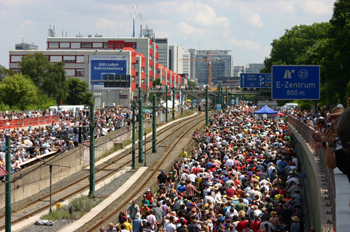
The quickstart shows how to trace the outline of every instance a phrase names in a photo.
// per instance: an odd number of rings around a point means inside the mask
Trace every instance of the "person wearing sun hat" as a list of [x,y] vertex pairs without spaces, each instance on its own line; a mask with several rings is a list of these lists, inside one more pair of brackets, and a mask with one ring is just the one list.
[[300,224],[299,220],[300,221],[298,216],[293,216],[292,219],[293,222],[292,222],[290,231],[293,232],[299,232],[300,230]]

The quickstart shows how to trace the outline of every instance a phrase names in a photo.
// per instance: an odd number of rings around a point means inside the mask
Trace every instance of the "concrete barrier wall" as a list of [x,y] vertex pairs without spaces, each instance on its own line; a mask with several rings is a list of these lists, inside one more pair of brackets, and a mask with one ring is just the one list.
[[[45,190],[48,194],[50,183],[50,177],[49,166],[40,162],[19,172],[14,174],[11,178],[13,182],[11,185],[11,202],[14,203],[32,196],[37,193]],[[84,145],[79,145],[78,147],[62,154],[54,158],[49,162],[47,164],[66,166],[72,166],[72,168],[54,166],[52,173],[52,183],[54,184],[61,180],[82,170],[84,166]],[[131,137],[132,133],[131,128],[123,127],[114,132],[108,134],[108,135],[98,138],[95,143],[95,156],[97,160],[105,153],[113,149],[116,141],[121,141]],[[5,183],[1,182],[0,185],[0,208],[5,208]],[[152,118],[144,120],[144,128],[148,128],[152,127]],[[165,122],[165,114],[157,116],[157,123]],[[176,112],[177,117],[181,112]],[[169,114],[169,121],[171,118],[171,114]]]
[[307,142],[296,129],[291,126],[290,125],[290,129],[296,141],[297,148],[302,166],[302,170],[306,175],[307,179],[301,180],[305,183],[303,185],[305,189],[303,193],[307,196],[304,199],[309,207],[302,209],[305,213],[310,221],[311,226],[315,227],[316,231],[333,231],[333,212],[334,208],[330,207],[334,199],[327,194],[326,193],[334,190],[327,188],[327,183],[323,173],[325,168],[318,156],[311,148]]

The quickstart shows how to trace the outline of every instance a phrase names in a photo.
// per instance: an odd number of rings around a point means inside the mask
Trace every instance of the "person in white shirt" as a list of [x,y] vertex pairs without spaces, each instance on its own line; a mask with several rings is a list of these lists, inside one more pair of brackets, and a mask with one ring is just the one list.
[[175,219],[174,221],[174,217],[171,216],[169,220],[169,223],[164,226],[164,230],[162,231],[171,232],[176,232],[176,227],[174,223]]

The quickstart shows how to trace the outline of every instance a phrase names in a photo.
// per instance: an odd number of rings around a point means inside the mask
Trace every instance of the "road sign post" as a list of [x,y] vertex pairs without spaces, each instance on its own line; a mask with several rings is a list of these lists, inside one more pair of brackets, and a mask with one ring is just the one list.
[[320,66],[316,65],[306,65],[302,66],[296,65],[273,65],[272,68],[272,99],[277,100],[320,100]]

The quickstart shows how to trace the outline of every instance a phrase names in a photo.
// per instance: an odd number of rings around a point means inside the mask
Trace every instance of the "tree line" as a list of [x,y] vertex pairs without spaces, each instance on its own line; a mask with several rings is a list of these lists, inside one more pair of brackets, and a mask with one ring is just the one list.
[[[341,102],[345,107],[347,98],[350,97],[350,41],[350,1],[344,0],[339,0],[334,3],[333,14],[329,22],[315,23],[311,25],[299,25],[286,30],[285,34],[271,43],[272,47],[270,56],[264,59],[265,68],[260,71],[263,73],[271,73],[271,69],[272,65],[320,65],[321,75],[321,98],[318,102],[319,106],[328,105],[336,105]],[[311,106],[311,102],[301,101],[304,106]]]
[[88,83],[84,82],[77,78],[67,78],[64,68],[65,62],[51,63],[40,51],[33,54],[27,54],[19,63],[20,72],[16,73],[0,65],[0,111],[13,110],[25,110],[46,109],[50,106],[55,105],[61,105],[64,103],[70,105],[88,105],[92,104],[92,94],[88,90]]

